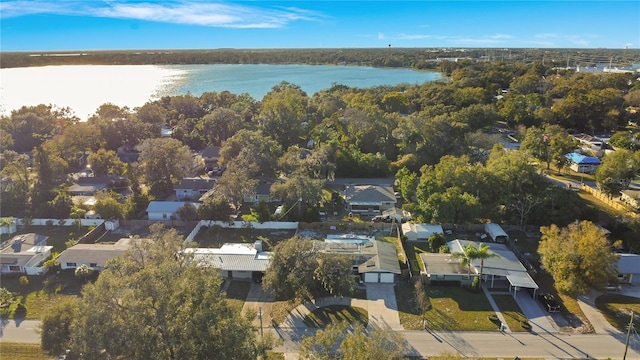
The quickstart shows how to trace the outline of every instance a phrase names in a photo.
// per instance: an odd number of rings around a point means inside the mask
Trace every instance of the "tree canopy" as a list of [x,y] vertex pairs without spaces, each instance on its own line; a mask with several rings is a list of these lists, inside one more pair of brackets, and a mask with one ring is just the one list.
[[71,350],[72,357],[81,354],[83,359],[123,358],[132,359],[178,359],[209,358],[213,354],[224,359],[243,359],[256,358],[257,353],[255,332],[250,323],[255,314],[243,315],[229,305],[220,290],[221,280],[215,269],[199,266],[183,253],[182,238],[173,230],[166,230],[159,226],[153,226],[148,240],[133,240],[133,245],[124,255],[109,262],[107,269],[102,272],[95,283],[89,283],[84,286],[81,299],[76,303],[55,308],[43,321],[43,348],[55,354],[61,350],[60,346]]
[[606,283],[615,279],[618,273],[617,266],[617,256],[611,249],[611,245],[607,239],[605,231],[590,221],[574,222],[563,228],[552,225],[548,227],[541,227],[542,237],[537,250],[541,257],[541,262],[554,279],[556,289],[561,292],[573,295],[586,293],[592,288],[603,290]]

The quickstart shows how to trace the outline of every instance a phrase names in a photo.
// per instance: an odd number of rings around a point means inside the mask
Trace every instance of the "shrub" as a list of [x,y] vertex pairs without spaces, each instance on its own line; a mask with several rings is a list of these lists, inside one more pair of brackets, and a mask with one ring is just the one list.
[[19,282],[21,285],[25,285],[25,286],[29,284],[29,280],[27,276],[23,275],[24,276],[20,276],[19,281]]

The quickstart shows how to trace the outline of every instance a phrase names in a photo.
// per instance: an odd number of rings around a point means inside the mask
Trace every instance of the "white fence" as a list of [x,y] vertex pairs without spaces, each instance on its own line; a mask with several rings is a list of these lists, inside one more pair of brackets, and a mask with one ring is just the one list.
[[49,225],[58,226],[73,226],[77,225],[77,221],[79,220],[82,226],[97,226],[101,224],[106,221],[104,219],[30,219],[26,221],[23,219],[16,219],[16,223],[22,226],[27,224],[37,226],[45,226]]
[[261,223],[257,222],[237,221],[231,222],[208,220],[200,220],[191,232],[185,239],[185,243],[193,241],[200,230],[203,226],[210,227],[215,226],[219,226],[223,228],[240,229],[250,227],[256,229],[276,229],[297,230],[299,223],[297,222],[267,222]]

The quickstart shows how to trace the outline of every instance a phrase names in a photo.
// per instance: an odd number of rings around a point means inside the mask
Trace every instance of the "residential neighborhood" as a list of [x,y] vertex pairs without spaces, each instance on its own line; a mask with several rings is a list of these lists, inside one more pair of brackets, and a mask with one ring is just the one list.
[[[388,352],[390,359],[453,356],[472,358],[620,358],[621,350],[640,358],[640,341],[629,329],[640,306],[640,248],[638,202],[640,163],[635,143],[640,130],[628,121],[637,120],[639,81],[629,73],[593,75],[538,62],[525,64],[461,59],[436,61],[448,80],[422,84],[360,89],[338,85],[311,95],[293,83],[281,82],[260,100],[227,92],[167,96],[134,109],[104,103],[87,121],[73,121],[49,106],[26,107],[2,118],[5,137],[17,140],[2,148],[0,316],[9,323],[0,331],[0,344],[16,341],[22,320],[42,330],[37,340],[46,356],[142,358],[151,353],[160,358],[200,358],[211,352],[226,358],[316,358],[336,358],[345,353],[348,336],[361,336],[357,342]],[[333,350],[322,350],[313,342],[330,335],[346,339]],[[583,98],[603,98],[598,104],[581,102]]]

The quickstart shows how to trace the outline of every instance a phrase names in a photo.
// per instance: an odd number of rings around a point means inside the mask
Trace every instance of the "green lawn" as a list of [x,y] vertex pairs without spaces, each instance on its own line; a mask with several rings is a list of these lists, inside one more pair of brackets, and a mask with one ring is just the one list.
[[597,307],[603,314],[609,323],[618,329],[618,330],[626,332],[630,319],[630,311],[632,310],[636,315],[634,317],[634,328],[636,329],[640,328],[640,318],[637,314],[640,314],[640,299],[638,298],[626,296],[618,294],[605,294],[598,297],[595,302]]
[[528,331],[530,329],[523,327],[527,320],[525,316],[517,303],[510,294],[500,295],[493,295],[492,296],[496,304],[500,310],[510,330],[515,332]]
[[0,309],[0,316],[4,317],[13,318],[18,304],[22,304],[26,309],[26,313],[16,315],[23,316],[27,319],[41,319],[48,309],[56,303],[62,298],[72,296],[78,296],[84,283],[83,281],[75,277],[73,271],[64,271],[57,275],[53,274],[41,276],[27,276],[29,283],[25,285],[19,283],[19,277],[1,277],[2,287],[7,288],[10,292],[14,293],[14,300],[10,306],[6,308]]
[[[433,307],[425,313],[425,319],[430,330],[465,331],[486,331],[497,330],[497,326],[488,319],[489,315],[495,314],[484,294],[471,292],[464,288],[453,286],[434,286],[428,285],[427,290]],[[406,330],[417,330],[422,329],[422,318],[420,312],[415,304],[414,290],[411,284],[403,282],[396,285],[396,298],[398,305],[400,321]]]
[[40,348],[40,344],[23,343],[7,342],[0,342],[0,359],[25,360],[47,360],[54,359],[54,357],[48,355]]
[[303,321],[306,326],[317,328],[323,328],[332,323],[344,321],[351,323],[356,323],[358,322],[362,324],[366,327],[368,323],[368,312],[362,308],[340,305],[331,305],[317,309],[305,317]]
[[413,275],[419,274],[424,268],[419,256],[420,253],[429,252],[428,245],[427,243],[405,242],[404,246],[407,257],[409,261],[409,267]]

